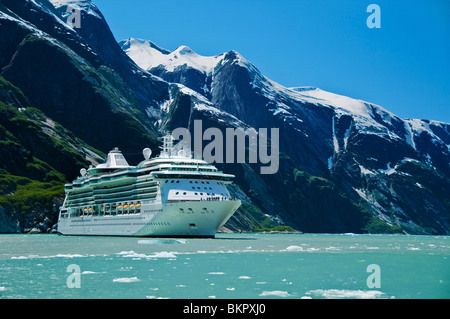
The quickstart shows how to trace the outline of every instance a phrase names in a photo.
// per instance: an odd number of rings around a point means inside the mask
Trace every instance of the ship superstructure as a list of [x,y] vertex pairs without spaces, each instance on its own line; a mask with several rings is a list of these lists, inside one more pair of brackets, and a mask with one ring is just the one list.
[[214,237],[219,228],[228,220],[241,204],[239,200],[233,199],[225,185],[231,183],[234,176],[220,171],[214,166],[200,159],[190,157],[182,150],[174,154],[171,135],[164,137],[164,146],[159,156],[151,159],[151,150],[147,148],[143,151],[145,160],[135,166],[130,166],[119,149],[115,148],[107,154],[106,162],[80,171],[81,175],[71,183],[65,185],[66,198],[60,212],[58,224],[58,233],[65,235],[84,235],[176,237]]

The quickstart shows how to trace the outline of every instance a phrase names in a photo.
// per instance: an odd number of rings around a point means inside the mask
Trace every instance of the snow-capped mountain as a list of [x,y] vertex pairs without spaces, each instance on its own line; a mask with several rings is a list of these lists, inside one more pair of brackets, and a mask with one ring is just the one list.
[[181,46],[172,52],[159,47],[151,41],[139,39],[132,38],[119,42],[124,51],[135,61],[138,66],[147,71],[162,65],[168,72],[172,72],[177,68],[186,65],[186,67],[196,69],[206,74],[211,74],[217,64],[223,55],[208,57],[200,56],[187,46]]
[[[0,0],[0,105],[3,116],[0,122],[1,168],[9,174],[41,180],[63,175],[68,180],[72,180],[80,167],[96,160],[117,145],[132,163],[139,161],[142,148],[148,146],[158,151],[158,138],[177,127],[192,128],[195,119],[202,119],[204,127],[280,128],[280,162],[277,174],[261,175],[257,164],[216,164],[220,169],[236,175],[237,186],[231,191],[245,203],[226,226],[233,229],[248,230],[284,224],[305,232],[403,232],[421,234],[448,234],[450,230],[450,152],[450,124],[424,120],[402,119],[378,105],[307,86],[287,88],[267,78],[249,61],[235,50],[205,58],[184,45],[171,52],[147,40],[129,39],[117,43],[99,9],[89,0]],[[6,208],[0,208],[0,221],[6,220],[14,230],[22,218],[21,207],[14,207],[17,217],[3,218]],[[81,29],[67,22],[69,6],[80,11]]]
[[[184,45],[171,53],[146,40],[129,39],[120,42],[123,49],[140,66],[167,81],[179,83],[195,91],[217,109],[232,115],[248,125],[255,127],[279,127],[281,132],[280,150],[292,159],[291,165],[305,169],[308,173],[330,179],[354,201],[368,204],[375,215],[388,224],[409,226],[411,216],[420,215],[419,211],[441,211],[443,207],[431,203],[423,185],[405,167],[417,165],[422,168],[418,174],[439,172],[440,178],[445,179],[450,175],[450,128],[448,124],[435,121],[408,119],[402,119],[378,105],[329,92],[313,87],[286,88],[262,75],[257,68],[236,51],[232,51],[211,57],[202,57]],[[401,197],[395,187],[401,188],[400,180],[409,179],[408,191],[422,193],[423,201],[419,206],[417,201],[410,202]],[[443,221],[436,222],[442,227],[450,221],[446,206]],[[380,184],[381,179],[384,185],[379,189],[373,188],[373,184]],[[300,229],[305,223],[303,219],[297,224]],[[291,212],[285,212],[283,218],[289,216]],[[276,214],[279,207],[269,212]],[[411,190],[409,186],[420,189]],[[263,206],[270,206],[267,201]],[[291,216],[295,221],[297,216]]]
[[[286,88],[262,75],[255,67],[238,53],[233,51],[226,54],[221,54],[211,57],[204,57],[197,54],[186,46],[181,46],[173,52],[160,48],[148,40],[131,39],[120,41],[123,50],[142,68],[168,81],[179,79],[176,83],[181,83],[207,98],[218,108],[236,116],[246,123],[252,124],[253,116],[245,116],[246,108],[239,108],[239,105],[230,106],[222,102],[232,93],[221,91],[221,87],[223,68],[228,64],[244,70],[250,81],[239,87],[235,85],[227,86],[228,91],[232,89],[240,90],[249,89],[259,97],[265,98],[255,108],[265,111],[294,127],[299,132],[307,133],[307,124],[303,122],[306,116],[304,109],[306,105],[320,112],[325,111],[333,113],[326,130],[331,131],[329,135],[330,155],[334,155],[347,148],[349,139],[356,134],[373,134],[380,138],[406,143],[412,148],[411,152],[425,157],[421,159],[431,160],[425,146],[420,144],[421,135],[426,134],[434,146],[445,156],[449,156],[450,138],[448,131],[448,124],[434,121],[411,119],[402,119],[380,106],[360,100],[325,91],[315,87],[306,87]],[[352,117],[347,127],[338,128],[338,122],[341,118]],[[450,173],[448,165],[440,165],[446,173]],[[189,73],[197,72],[197,76],[194,80],[189,77]],[[261,122],[260,115],[256,121]]]

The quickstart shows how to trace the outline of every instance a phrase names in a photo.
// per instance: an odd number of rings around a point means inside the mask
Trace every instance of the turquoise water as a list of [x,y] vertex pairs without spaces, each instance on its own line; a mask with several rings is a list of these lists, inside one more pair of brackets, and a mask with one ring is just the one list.
[[[450,298],[450,237],[436,236],[423,236],[288,234],[218,234],[216,239],[156,239],[101,237],[69,237],[54,235],[0,235],[0,298],[173,298],[177,299],[192,298],[242,299],[287,298]],[[369,265],[377,265],[374,271]]]

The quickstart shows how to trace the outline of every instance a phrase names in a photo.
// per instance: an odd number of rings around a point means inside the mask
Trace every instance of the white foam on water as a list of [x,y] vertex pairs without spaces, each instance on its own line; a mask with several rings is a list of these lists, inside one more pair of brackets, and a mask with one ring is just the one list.
[[84,275],[91,274],[96,274],[107,273],[105,272],[100,272],[88,271],[84,271],[80,274]]
[[251,277],[247,276],[239,276],[238,279],[251,279]]

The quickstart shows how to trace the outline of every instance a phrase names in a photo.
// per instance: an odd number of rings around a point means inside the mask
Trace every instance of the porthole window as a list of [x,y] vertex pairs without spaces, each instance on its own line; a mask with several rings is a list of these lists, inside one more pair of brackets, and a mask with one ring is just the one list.
[[186,192],[183,192],[183,195],[186,195]]
[[177,195],[180,193],[178,192],[174,193]]

